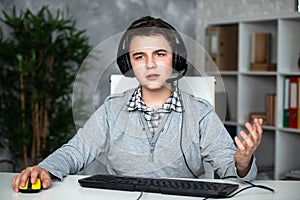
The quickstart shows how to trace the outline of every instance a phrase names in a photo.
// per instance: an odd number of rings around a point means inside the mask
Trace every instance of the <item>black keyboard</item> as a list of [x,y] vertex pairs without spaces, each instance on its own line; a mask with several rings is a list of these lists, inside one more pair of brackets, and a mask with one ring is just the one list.
[[212,197],[216,198],[221,197],[226,197],[236,190],[240,186],[237,184],[231,183],[202,181],[196,180],[169,179],[165,178],[152,178],[130,177],[125,176],[103,175],[95,175],[84,178],[78,180],[79,184],[83,187],[97,188],[130,191],[150,192],[157,193],[177,195],[191,196],[204,197]]

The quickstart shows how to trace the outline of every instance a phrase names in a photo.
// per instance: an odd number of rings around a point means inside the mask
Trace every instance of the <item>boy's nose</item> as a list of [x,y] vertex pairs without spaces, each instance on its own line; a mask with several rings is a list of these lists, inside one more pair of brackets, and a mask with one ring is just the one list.
[[148,57],[147,61],[146,66],[148,69],[155,68],[156,67],[156,63],[155,63],[154,59],[153,59],[150,57]]

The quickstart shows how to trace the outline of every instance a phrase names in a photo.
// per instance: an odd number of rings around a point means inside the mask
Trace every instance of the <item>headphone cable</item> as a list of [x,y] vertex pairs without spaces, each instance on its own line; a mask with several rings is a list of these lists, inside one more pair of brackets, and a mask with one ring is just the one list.
[[185,111],[183,103],[181,94],[179,90],[178,83],[179,82],[177,79],[175,86],[176,89],[178,94],[179,99],[182,109],[182,115],[180,131],[180,149],[186,166],[189,171],[194,177],[195,178],[199,178],[192,170],[189,165],[187,161],[186,156],[184,152],[183,146],[182,142],[183,144],[183,130],[184,122],[183,124],[184,117],[184,113]]

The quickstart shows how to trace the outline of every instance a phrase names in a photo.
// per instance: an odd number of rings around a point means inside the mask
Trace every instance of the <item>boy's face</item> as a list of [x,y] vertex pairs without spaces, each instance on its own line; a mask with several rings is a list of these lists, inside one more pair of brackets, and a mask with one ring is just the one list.
[[172,73],[172,49],[165,37],[161,35],[153,35],[149,36],[136,36],[131,40],[129,53],[130,55],[130,60],[136,79],[141,83],[142,87],[152,90],[160,89],[166,85],[166,80],[169,79]]

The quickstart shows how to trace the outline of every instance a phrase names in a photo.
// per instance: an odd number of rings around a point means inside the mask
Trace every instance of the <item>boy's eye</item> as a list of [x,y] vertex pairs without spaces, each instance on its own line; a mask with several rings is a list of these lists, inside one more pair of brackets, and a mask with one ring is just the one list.
[[156,54],[158,57],[162,57],[167,55],[167,51],[163,50],[159,51],[157,51]]
[[137,55],[133,57],[137,60],[139,60],[143,58],[143,55]]
[[157,52],[157,55],[161,57],[161,56],[165,56],[167,54],[164,52]]

